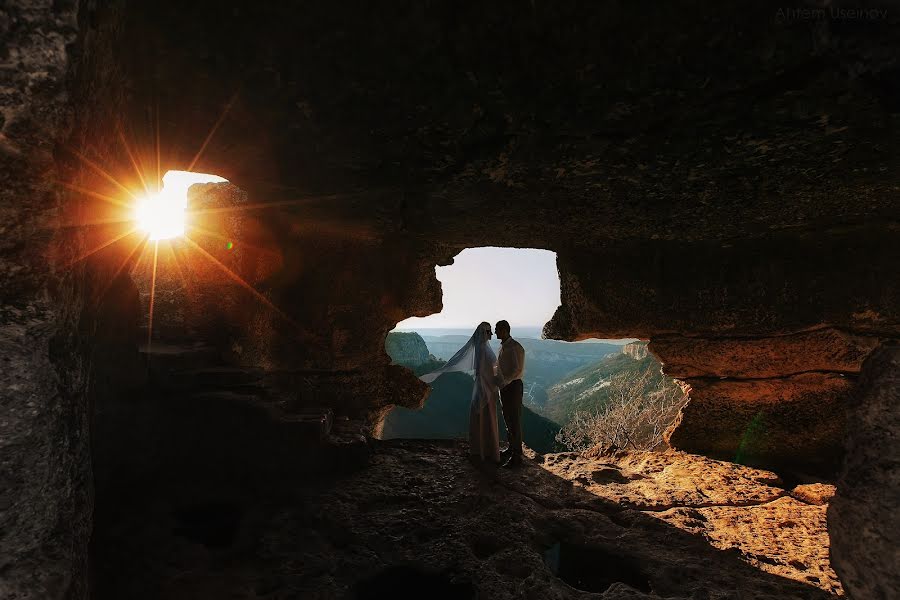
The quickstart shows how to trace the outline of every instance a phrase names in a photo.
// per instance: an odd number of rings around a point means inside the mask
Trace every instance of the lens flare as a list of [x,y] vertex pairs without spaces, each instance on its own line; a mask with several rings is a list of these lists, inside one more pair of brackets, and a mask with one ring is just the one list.
[[155,241],[173,238],[184,234],[185,208],[176,200],[162,193],[140,199],[136,207],[135,218],[139,227],[148,234],[151,240]]
[[187,208],[187,192],[189,187],[196,183],[226,182],[223,178],[213,175],[180,171],[168,171],[163,178],[163,186],[159,193],[146,196],[138,200],[135,211],[135,219],[139,227],[149,235],[149,239],[153,241],[169,239],[181,236],[185,233],[185,215]]

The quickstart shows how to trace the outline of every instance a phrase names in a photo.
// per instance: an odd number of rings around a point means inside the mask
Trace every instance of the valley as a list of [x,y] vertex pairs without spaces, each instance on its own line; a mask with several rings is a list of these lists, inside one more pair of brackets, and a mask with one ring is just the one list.
[[[525,394],[523,412],[524,443],[541,454],[563,450],[555,436],[577,410],[595,410],[604,406],[609,378],[621,373],[643,372],[648,369],[659,370],[659,363],[647,352],[644,343],[617,344],[601,342],[570,343],[532,338],[517,338],[526,350]],[[465,438],[468,434],[469,404],[473,383],[471,376],[459,372],[444,374],[431,384],[432,391],[423,408],[418,411],[396,406],[386,417],[381,434],[382,439],[402,438],[427,439]],[[386,350],[394,362],[410,368],[418,376],[434,370],[455,353],[469,338],[461,335],[423,336],[413,332],[391,332],[386,341]],[[492,342],[496,352],[500,345],[495,338]],[[501,436],[506,434],[499,416]]]

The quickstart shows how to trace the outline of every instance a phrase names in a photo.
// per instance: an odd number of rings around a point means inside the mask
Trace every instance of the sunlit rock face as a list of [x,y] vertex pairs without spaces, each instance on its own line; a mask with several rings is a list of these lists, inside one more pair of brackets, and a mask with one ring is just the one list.
[[680,426],[670,433],[670,443],[679,448],[752,464],[766,464],[832,473],[840,459],[852,392],[863,361],[878,346],[879,338],[873,335],[854,335],[830,327],[801,333],[758,338],[714,338],[671,335],[654,338],[649,347],[664,364],[663,370],[690,386],[690,403],[684,408]]
[[628,344],[627,344],[622,348],[622,352],[627,355],[630,356],[636,360],[640,360],[645,359],[648,353],[647,348],[647,344],[642,342],[633,342]]
[[846,414],[854,380],[838,374],[808,373],[770,380],[689,380],[689,404],[682,409],[681,423],[669,434],[669,441],[674,447],[748,464],[767,464],[783,468],[792,467],[805,471],[815,469],[826,475],[832,474],[841,457],[840,449],[846,430]]

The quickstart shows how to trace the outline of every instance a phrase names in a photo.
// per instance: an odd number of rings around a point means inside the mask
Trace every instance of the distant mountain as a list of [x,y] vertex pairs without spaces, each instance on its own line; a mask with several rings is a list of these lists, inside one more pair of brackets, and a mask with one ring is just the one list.
[[390,332],[385,341],[385,350],[395,364],[400,364],[405,366],[416,367],[436,358],[431,355],[427,346],[423,339],[418,334],[411,332]]
[[[423,408],[417,411],[396,406],[388,415],[383,426],[382,438],[467,438],[471,395],[474,382],[470,375],[458,372],[444,374],[432,383],[432,391]],[[527,446],[542,454],[561,450],[554,438],[561,427],[524,406],[523,411],[523,440]],[[498,405],[498,420],[501,439],[505,439],[505,426]]]
[[653,383],[664,376],[659,371],[661,366],[654,356],[646,352],[646,343],[636,342],[620,348],[620,353],[609,355],[570,373],[547,390],[548,398],[541,412],[545,416],[557,423],[566,424],[577,410],[597,409],[603,406],[607,399],[609,380],[614,375],[629,372],[645,372],[648,368],[654,371]]
[[[517,338],[526,349],[526,372],[525,376],[526,404],[523,408],[523,431],[525,444],[542,453],[562,450],[554,438],[562,425],[566,424],[577,410],[598,409],[606,403],[610,378],[621,373],[642,373],[649,369],[654,373],[651,386],[663,377],[659,364],[642,342],[615,345],[602,343],[578,344],[528,338]],[[473,378],[465,373],[446,373],[432,383],[432,392],[421,411],[398,407],[392,410],[385,420],[382,438],[464,438],[468,436],[469,407],[473,384]],[[402,364],[420,375],[437,369],[468,340],[468,336],[442,336],[435,338],[424,338],[413,332],[392,332],[387,336],[386,349],[396,364]],[[506,436],[502,415],[498,412],[501,435]]]
[[[523,381],[526,395],[525,405],[536,410],[542,410],[547,400],[547,388],[558,381],[568,373],[583,366],[597,362],[602,357],[622,351],[622,345],[593,342],[589,343],[573,343],[523,337],[516,337],[526,350],[526,367]],[[468,341],[469,336],[455,335],[454,336],[422,337],[430,352],[439,359],[447,360],[464,344]],[[499,352],[499,340],[493,339],[491,344],[495,351]]]

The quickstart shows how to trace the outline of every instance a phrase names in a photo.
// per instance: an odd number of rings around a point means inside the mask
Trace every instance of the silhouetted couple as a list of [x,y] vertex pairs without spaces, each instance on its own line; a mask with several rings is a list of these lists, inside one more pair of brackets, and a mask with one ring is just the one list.
[[[490,464],[516,467],[522,463],[522,418],[523,386],[522,379],[525,363],[524,348],[510,336],[510,327],[508,321],[500,320],[495,327],[497,336],[501,341],[499,356],[495,355],[489,343],[493,333],[489,322],[482,322],[465,345],[441,368],[420,378],[424,381],[430,383],[443,373],[454,371],[474,372],[475,380],[471,399],[469,430],[470,456],[474,460]],[[501,403],[509,444],[508,449],[501,455],[498,426],[497,409],[498,399]]]

